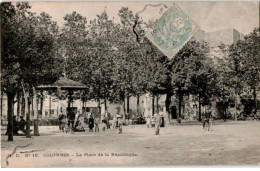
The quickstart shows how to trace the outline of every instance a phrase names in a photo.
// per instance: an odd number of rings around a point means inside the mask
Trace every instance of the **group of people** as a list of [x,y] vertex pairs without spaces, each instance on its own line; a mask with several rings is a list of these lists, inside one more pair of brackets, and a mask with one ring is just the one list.
[[[62,113],[59,117],[59,129],[67,133],[68,131],[77,132],[85,131],[84,127],[83,126],[84,120],[85,120],[82,114],[79,114],[79,110],[76,114],[74,111],[72,111],[68,113],[67,117],[63,114]],[[91,111],[87,118],[88,128],[89,126],[89,132],[99,132],[100,130],[100,125],[103,131],[107,130],[105,129],[110,129],[110,124],[109,119],[110,121],[110,116],[108,112],[107,112],[103,115],[101,123],[100,124],[100,119],[98,115],[94,115]],[[148,128],[155,128],[155,135],[159,135],[160,130],[161,129],[159,128],[164,126],[164,118],[159,114],[155,114],[155,115],[151,117],[149,115],[146,119],[146,124]],[[124,123],[123,120],[122,116],[118,114],[113,117],[112,122],[112,126],[113,130],[118,128],[120,135],[122,132],[122,127]],[[129,119],[129,124],[134,125],[134,122],[130,122],[130,120]]]
[[59,116],[59,129],[66,133],[70,131],[71,132],[84,132],[85,130],[83,126],[84,119],[83,115],[79,113],[79,110],[76,114],[74,111],[70,111],[68,115],[66,117],[62,112]]
[[[93,132],[93,127],[95,131],[95,132],[99,132],[99,125],[100,125],[99,121],[99,117],[97,115],[94,119],[92,114],[91,113],[89,120],[88,119],[89,128],[89,132]],[[113,119],[112,128],[114,129],[119,128],[119,132],[121,135],[122,131],[122,128],[123,122],[121,117],[119,118],[116,116],[114,116]],[[110,117],[109,113],[106,112],[104,117],[103,118],[101,125],[103,131],[107,130],[105,129],[110,129],[110,124],[109,119],[110,121]]]
[[[91,111],[88,115],[87,118],[84,118],[82,114],[79,113],[79,111],[75,114],[74,110],[73,112],[72,110],[71,113],[70,111],[66,117],[62,112],[59,116],[59,129],[64,132],[78,132],[85,131],[84,126],[83,128],[83,123],[86,122],[88,123],[89,131],[90,132],[99,132],[100,128],[99,128],[101,125],[102,130],[105,131],[105,129],[110,129],[110,124],[109,119],[110,121],[110,115],[107,111],[103,117],[101,124],[100,123],[100,119],[98,115],[94,115]],[[122,122],[115,116],[113,119],[113,129],[119,127],[119,129],[122,133]]]
[[[19,135],[18,131],[22,131],[26,136],[26,129],[25,131],[26,121],[24,120],[24,116],[21,115],[19,121],[17,120],[16,116],[13,116],[13,135]],[[8,135],[8,131],[11,131],[10,126],[11,125],[6,126],[8,127],[7,130],[6,135]]]
[[155,128],[155,135],[159,135],[160,129],[160,127],[164,127],[164,118],[159,115],[160,114],[155,114],[155,115],[151,117],[152,116],[147,116],[146,119],[146,124],[148,128]]

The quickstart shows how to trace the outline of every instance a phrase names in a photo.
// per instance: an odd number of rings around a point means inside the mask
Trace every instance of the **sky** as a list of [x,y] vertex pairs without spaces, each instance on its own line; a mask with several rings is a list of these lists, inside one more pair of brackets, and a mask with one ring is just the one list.
[[[175,2],[183,11],[199,25],[200,29],[209,32],[226,29],[233,28],[244,34],[250,33],[255,27],[259,27],[259,2],[254,2]],[[38,13],[43,12],[43,11],[49,13],[52,17],[54,21],[58,21],[57,22],[60,27],[64,22],[63,18],[66,14],[71,13],[75,11],[86,17],[88,22],[96,17],[96,15],[101,14],[105,9],[108,14],[109,18],[114,20],[115,22],[119,22],[118,10],[124,7],[129,7],[129,9],[133,11],[134,14],[138,12],[143,10],[146,4],[158,4],[161,2],[93,2],[30,2],[31,7],[32,5],[31,11]],[[148,7],[140,16],[147,20],[158,14],[161,7],[159,8]],[[174,3],[172,2],[162,2],[169,7]]]

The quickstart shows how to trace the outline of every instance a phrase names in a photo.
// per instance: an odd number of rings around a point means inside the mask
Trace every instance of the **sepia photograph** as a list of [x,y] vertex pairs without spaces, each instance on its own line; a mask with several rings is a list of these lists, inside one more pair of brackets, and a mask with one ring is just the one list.
[[260,1],[84,1],[76,2],[70,1],[42,2],[30,1],[24,2],[4,1],[0,3],[1,71],[0,111],[1,117],[1,168],[45,168],[106,167],[180,167],[201,166],[205,167],[224,166],[260,166],[260,21],[259,17]]

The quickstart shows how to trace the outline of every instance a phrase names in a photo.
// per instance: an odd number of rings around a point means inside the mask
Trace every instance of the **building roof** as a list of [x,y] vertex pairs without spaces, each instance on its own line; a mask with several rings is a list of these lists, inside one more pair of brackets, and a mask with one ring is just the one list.
[[87,86],[79,82],[77,82],[73,80],[69,79],[66,77],[61,77],[61,78],[52,84],[48,85],[41,85],[36,88],[39,89],[44,89],[44,90],[61,88],[62,89],[75,89],[73,90],[80,89],[86,89],[87,87]]

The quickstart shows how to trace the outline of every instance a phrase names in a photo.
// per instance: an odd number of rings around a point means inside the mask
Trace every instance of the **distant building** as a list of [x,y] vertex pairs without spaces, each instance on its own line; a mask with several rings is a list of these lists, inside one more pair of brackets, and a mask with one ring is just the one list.
[[236,30],[237,29],[224,29],[226,30],[222,30],[211,32],[206,32],[202,30],[199,30],[198,33],[196,33],[194,37],[195,37],[196,40],[203,40],[209,43],[209,44],[211,48],[215,48],[219,46],[222,43],[226,45],[230,45],[233,43],[237,42],[238,40],[242,40],[244,39],[244,35]]
[[[58,118],[59,114],[62,113],[66,115],[67,113],[67,99],[65,100],[58,100],[57,96],[52,96],[48,95],[44,98],[42,107],[42,111],[41,113],[40,106],[40,102],[38,102],[38,118],[41,119],[54,119]],[[98,102],[95,100],[88,100],[83,107],[83,101],[79,100],[74,100],[71,107],[74,111],[78,111],[81,113],[87,112],[87,113],[91,111],[94,115],[98,115]],[[116,115],[117,111],[118,110],[119,110],[119,114],[123,115],[124,110],[122,104],[117,104],[108,102],[107,100],[107,110],[111,115],[112,116]],[[7,96],[4,94],[1,99],[0,105],[1,118],[3,120],[6,125],[7,121]],[[130,110],[130,114],[133,115],[137,115],[137,101],[136,97],[130,97],[130,103],[129,101]],[[144,109],[143,104],[145,99],[144,95],[140,97],[140,99],[139,110],[142,115],[144,113]],[[22,113],[21,109],[21,105],[20,103],[20,108],[18,112],[17,105],[17,101],[15,98],[14,109],[14,115],[21,115]],[[100,109],[101,107],[101,115],[106,113],[105,112],[105,107],[104,102],[105,101],[101,100]],[[34,119],[36,117],[33,113],[32,105],[31,104],[30,109],[31,119]],[[126,118],[128,117],[127,115]]]
[[3,120],[7,120],[7,96],[3,95],[2,97],[1,95],[0,102],[0,111],[1,109],[0,113],[1,111],[1,116]]

